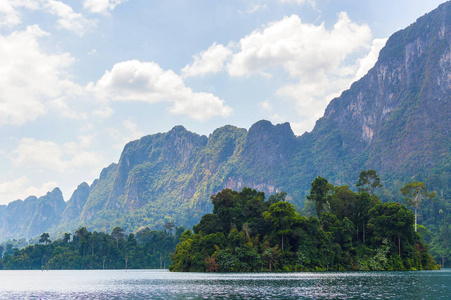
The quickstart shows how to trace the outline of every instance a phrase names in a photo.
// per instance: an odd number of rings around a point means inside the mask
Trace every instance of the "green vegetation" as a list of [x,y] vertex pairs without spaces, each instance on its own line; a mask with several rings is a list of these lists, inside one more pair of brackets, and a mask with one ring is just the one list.
[[[220,272],[289,271],[316,271],[373,270],[428,270],[437,268],[435,261],[427,251],[428,247],[421,239],[420,233],[414,230],[415,218],[413,212],[400,203],[382,203],[376,195],[370,193],[375,188],[380,186],[377,175],[372,172],[361,172],[362,187],[357,194],[347,186],[333,186],[324,178],[318,177],[313,181],[310,194],[303,212],[306,216],[299,214],[291,203],[285,201],[286,193],[278,193],[269,197],[265,202],[265,194],[246,187],[240,192],[225,189],[210,198],[214,207],[213,213],[204,215],[198,224],[183,233],[172,257],[171,271]],[[317,216],[312,215],[310,211],[315,211]]]
[[170,262],[170,253],[173,252],[178,240],[185,229],[183,227],[175,228],[173,223],[167,223],[164,231],[152,231],[147,227],[134,234],[125,235],[123,229],[119,227],[114,228],[110,235],[102,232],[89,232],[84,226],[74,233],[72,238],[70,233],[65,233],[62,238],[52,242],[48,233],[43,233],[39,240],[39,244],[32,245],[22,249],[13,248],[13,244],[6,244],[6,247],[0,246],[0,269],[127,269],[148,269],[167,268]]

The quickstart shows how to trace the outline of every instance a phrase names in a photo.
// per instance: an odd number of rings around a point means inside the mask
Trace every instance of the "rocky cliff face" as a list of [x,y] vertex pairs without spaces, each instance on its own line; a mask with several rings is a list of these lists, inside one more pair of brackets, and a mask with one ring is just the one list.
[[224,188],[239,190],[246,186],[271,194],[282,190],[288,192],[289,199],[301,207],[314,177],[321,175],[334,184],[355,184],[360,170],[375,169],[383,180],[386,187],[412,180],[426,181],[432,176],[438,177],[446,194],[451,184],[451,37],[450,30],[451,2],[447,2],[405,29],[396,33],[389,39],[376,64],[365,76],[339,97],[332,101],[312,132],[296,138],[288,123],[275,125],[267,121],[259,121],[248,130],[226,125],[217,129],[208,137],[195,134],[180,126],[174,127],[170,132],[146,136],[126,145],[118,163],[105,168],[91,187],[81,184],[69,202],[65,205],[57,190],[41,198],[32,197],[0,207],[0,239],[11,237],[27,237],[48,230],[58,232],[75,229],[79,226],[86,226],[94,230],[110,230],[115,226],[121,226],[130,232],[144,225],[160,229],[164,222],[171,221],[187,226],[195,224],[203,214],[211,211],[210,196]]
[[[334,99],[326,109],[324,117],[320,119],[312,133],[315,137],[315,146],[321,146],[313,155],[326,158],[319,162],[324,168],[330,161],[344,165],[345,169],[351,169],[353,164],[399,175],[412,176],[418,173],[419,166],[431,169],[444,163],[449,157],[449,147],[442,147],[451,144],[450,126],[451,100],[451,66],[450,62],[451,46],[451,5],[449,1],[434,11],[422,17],[409,27],[394,34],[380,53],[378,62],[366,75],[338,98]],[[327,148],[326,143],[332,145]],[[329,134],[329,139],[324,139]]]
[[0,240],[5,240],[11,238],[32,238],[60,224],[62,218],[62,214],[66,206],[61,192],[57,187],[54,190],[39,198],[33,196],[29,197],[23,201],[19,200],[9,203],[8,206],[2,206],[0,219],[2,221],[2,225],[0,229]]
[[61,226],[68,228],[65,230],[72,230],[78,228],[70,228],[67,226],[71,223],[74,223],[74,220],[80,221],[80,217],[84,207],[88,199],[90,192],[91,188],[88,184],[84,182],[84,183],[80,184],[74,192],[69,200],[66,204],[66,207],[62,215]]

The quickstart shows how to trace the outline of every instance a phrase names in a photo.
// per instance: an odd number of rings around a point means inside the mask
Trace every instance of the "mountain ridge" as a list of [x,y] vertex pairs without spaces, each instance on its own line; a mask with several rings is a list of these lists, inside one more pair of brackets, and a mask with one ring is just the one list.
[[[265,120],[258,121],[248,129],[227,125],[214,130],[208,137],[188,131],[182,126],[176,126],[168,132],[148,135],[126,144],[118,162],[106,167],[91,185],[82,182],[69,201],[60,206],[56,191],[53,204],[48,207],[48,217],[45,221],[36,203],[42,198],[30,197],[25,201],[11,203],[7,206],[0,206],[0,240],[15,237],[31,237],[40,233],[30,229],[26,220],[17,219],[16,211],[20,210],[38,223],[30,223],[40,230],[56,233],[75,230],[82,225],[95,230],[109,231],[116,225],[133,232],[144,225],[160,229],[165,222],[174,221],[178,225],[191,226],[212,209],[209,197],[224,188],[239,190],[246,186],[270,194],[286,190],[288,200],[301,208],[314,178],[320,175],[336,185],[355,183],[361,170],[376,169],[386,186],[381,196],[385,200],[395,200],[401,183],[413,180],[430,181],[434,189],[441,190],[442,197],[449,197],[451,182],[451,102],[451,20],[451,2],[448,1],[389,38],[374,67],[364,76],[331,102],[311,132],[296,137],[288,123],[274,125]],[[24,224],[14,224],[15,218]],[[440,181],[432,180],[435,175]]]

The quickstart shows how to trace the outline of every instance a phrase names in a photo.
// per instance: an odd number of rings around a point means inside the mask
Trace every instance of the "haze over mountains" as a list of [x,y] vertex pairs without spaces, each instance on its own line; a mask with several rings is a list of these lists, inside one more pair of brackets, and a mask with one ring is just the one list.
[[259,121],[248,130],[230,126],[219,127],[208,137],[189,132],[183,126],[176,126],[171,131],[143,137],[126,145],[118,163],[109,165],[91,185],[81,183],[68,202],[64,202],[61,192],[58,188],[39,198],[32,196],[23,201],[19,200],[0,207],[0,240],[11,238],[31,238],[43,232],[71,232],[84,225],[91,230],[110,230],[118,225],[131,232],[144,225],[159,229],[168,220],[187,227],[196,223],[203,214],[212,211],[209,196],[224,188],[239,190],[246,186],[260,190],[268,194],[286,190],[289,200],[301,208],[314,178],[320,174],[335,185],[345,184],[354,185],[361,170],[376,169],[386,188],[380,196],[385,200],[396,200],[396,192],[405,182],[415,180],[426,181],[445,198],[450,199],[451,169],[451,2],[446,2],[405,29],[392,35],[383,49],[375,66],[348,90],[329,104],[323,117],[318,120],[313,131],[300,136],[295,136],[288,123],[274,125],[267,121]]

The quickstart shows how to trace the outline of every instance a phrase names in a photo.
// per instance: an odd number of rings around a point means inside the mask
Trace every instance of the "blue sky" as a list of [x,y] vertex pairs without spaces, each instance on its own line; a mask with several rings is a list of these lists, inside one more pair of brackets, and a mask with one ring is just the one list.
[[41,196],[58,185],[67,201],[77,185],[84,181],[91,183],[108,164],[118,161],[122,148],[127,142],[148,134],[167,131],[177,124],[197,133],[207,135],[216,128],[228,124],[248,128],[259,119],[268,119],[274,123],[289,122],[297,135],[311,130],[329,102],[367,72],[374,64],[381,49],[390,35],[408,25],[443,2],[434,0],[366,0],[244,0],[240,1],[172,0],[159,1],[149,0],[0,0],[0,165],[0,205],[32,195]]

